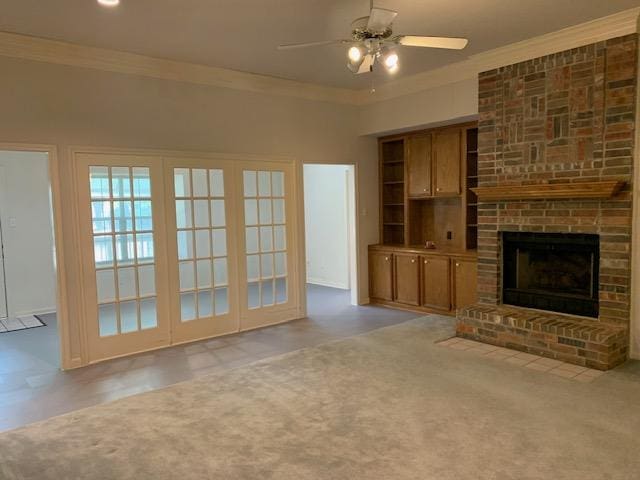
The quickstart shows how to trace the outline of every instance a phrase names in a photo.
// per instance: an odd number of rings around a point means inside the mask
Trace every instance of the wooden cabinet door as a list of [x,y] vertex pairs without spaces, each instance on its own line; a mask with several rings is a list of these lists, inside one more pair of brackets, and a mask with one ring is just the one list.
[[460,194],[461,184],[461,134],[460,130],[448,130],[435,133],[434,138],[434,146],[433,151],[434,157],[435,195],[440,195],[447,196]]
[[408,138],[408,195],[411,197],[425,197],[432,196],[432,143],[431,134],[425,135],[417,135]]
[[395,301],[399,303],[418,306],[420,304],[419,291],[419,256],[410,254],[394,254],[395,266]]
[[466,260],[454,259],[454,305],[456,309],[464,307],[473,304],[477,302],[477,262],[472,260]]
[[369,256],[370,297],[377,299],[389,301],[393,301],[392,274],[392,255],[388,253],[378,252],[372,252]]
[[421,260],[422,262],[422,304],[427,307],[435,308],[441,310],[449,311],[451,307],[450,276],[450,262],[448,257],[423,256]]

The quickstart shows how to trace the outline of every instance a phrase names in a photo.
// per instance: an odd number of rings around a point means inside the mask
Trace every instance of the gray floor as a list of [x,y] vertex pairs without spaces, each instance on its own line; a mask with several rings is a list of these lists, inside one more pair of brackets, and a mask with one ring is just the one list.
[[349,292],[330,288],[308,285],[308,318],[281,325],[182,346],[173,347],[150,353],[103,363],[68,372],[59,372],[59,350],[55,315],[42,316],[48,326],[0,335],[0,430],[5,430],[81,408],[106,402],[141,392],[157,389],[182,381],[244,365],[260,359],[395,324],[417,317],[416,314],[372,306],[357,307],[349,305]]
[[585,384],[462,350],[444,347],[436,342],[454,334],[454,318],[430,315],[411,321],[275,357],[249,365],[79,411],[0,435],[0,476],[3,480],[114,479],[194,480],[207,479],[247,479],[308,480],[331,479],[456,480],[638,480],[640,469],[640,380],[636,361]]

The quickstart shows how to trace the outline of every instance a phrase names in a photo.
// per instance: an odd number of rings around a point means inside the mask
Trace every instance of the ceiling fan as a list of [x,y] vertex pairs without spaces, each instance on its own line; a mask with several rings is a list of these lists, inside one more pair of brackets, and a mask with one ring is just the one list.
[[354,74],[371,73],[376,62],[381,63],[389,73],[395,73],[399,67],[399,58],[395,48],[401,46],[435,48],[459,50],[465,48],[468,42],[466,38],[437,37],[410,35],[393,35],[392,24],[397,15],[395,11],[374,7],[372,0],[370,0],[370,15],[356,19],[352,23],[351,39],[330,40],[313,42],[279,45],[278,50],[288,50],[336,44],[352,45],[348,51],[348,61],[347,66]]

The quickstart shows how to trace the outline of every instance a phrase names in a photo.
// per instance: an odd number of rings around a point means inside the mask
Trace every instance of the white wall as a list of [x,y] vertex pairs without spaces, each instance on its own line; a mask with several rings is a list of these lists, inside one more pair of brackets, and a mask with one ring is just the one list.
[[10,152],[0,151],[0,165],[2,173],[0,181],[0,217],[2,221],[9,316],[21,316],[55,311],[56,299],[56,283],[54,261],[53,233],[51,215],[48,164],[48,159],[46,153]]
[[[377,146],[375,138],[357,136],[358,107],[171,81],[83,68],[0,57],[0,106],[0,142],[53,144],[58,147],[62,205],[70,205],[75,201],[71,188],[72,165],[68,156],[68,147],[75,145],[142,148],[287,156],[308,163],[327,163],[356,164],[359,172],[358,199],[360,210],[358,221],[360,228],[358,254],[360,263],[359,282],[361,302],[367,300],[367,245],[378,241]],[[75,297],[80,280],[76,265],[70,261],[66,268],[70,320],[68,333],[69,351],[64,366],[81,364],[80,319],[82,315]],[[66,258],[73,259],[77,251],[72,234],[64,237],[63,251]],[[63,208],[61,212],[64,232],[73,232],[73,215]]]
[[477,76],[469,79],[455,82],[384,101],[366,105],[361,108],[358,126],[360,135],[378,135],[403,130],[408,130],[425,127],[460,119],[474,118],[478,113],[478,85]]
[[307,282],[320,285],[344,289],[349,289],[349,248],[347,184],[347,177],[348,167],[339,165],[304,165],[304,189],[306,241],[306,258]]

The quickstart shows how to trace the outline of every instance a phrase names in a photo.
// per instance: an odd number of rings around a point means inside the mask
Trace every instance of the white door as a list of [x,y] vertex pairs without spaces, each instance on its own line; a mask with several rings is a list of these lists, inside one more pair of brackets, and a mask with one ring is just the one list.
[[5,269],[4,266],[4,249],[2,237],[2,221],[0,217],[0,319],[7,318],[8,314],[6,291]]
[[3,201],[1,195],[4,179],[4,167],[0,166],[0,319],[8,317],[8,311],[6,289],[6,284],[4,260],[3,227],[2,219]]
[[77,154],[76,160],[83,267],[83,289],[85,297],[86,323],[89,356],[91,361],[124,355],[168,345],[170,340],[169,325],[169,309],[166,255],[166,237],[164,207],[164,184],[161,158],[146,156],[94,154]]
[[291,320],[300,316],[301,285],[299,281],[295,172],[293,162],[241,161],[218,158],[181,158],[118,154],[79,153],[75,156],[78,202],[84,303],[89,361],[96,361]]
[[239,237],[242,250],[240,256],[240,279],[241,329],[246,330],[298,318],[299,313],[301,289],[296,261],[300,255],[296,238],[297,230],[297,207],[293,165],[274,162],[244,162],[236,165],[240,178],[243,204],[241,220],[242,231]]
[[171,303],[171,321],[172,343],[181,343],[236,332],[240,329],[237,304],[236,241],[236,219],[233,194],[233,177],[232,162],[222,160],[177,158],[166,158],[165,163],[165,181],[168,193],[167,206],[168,249]]

